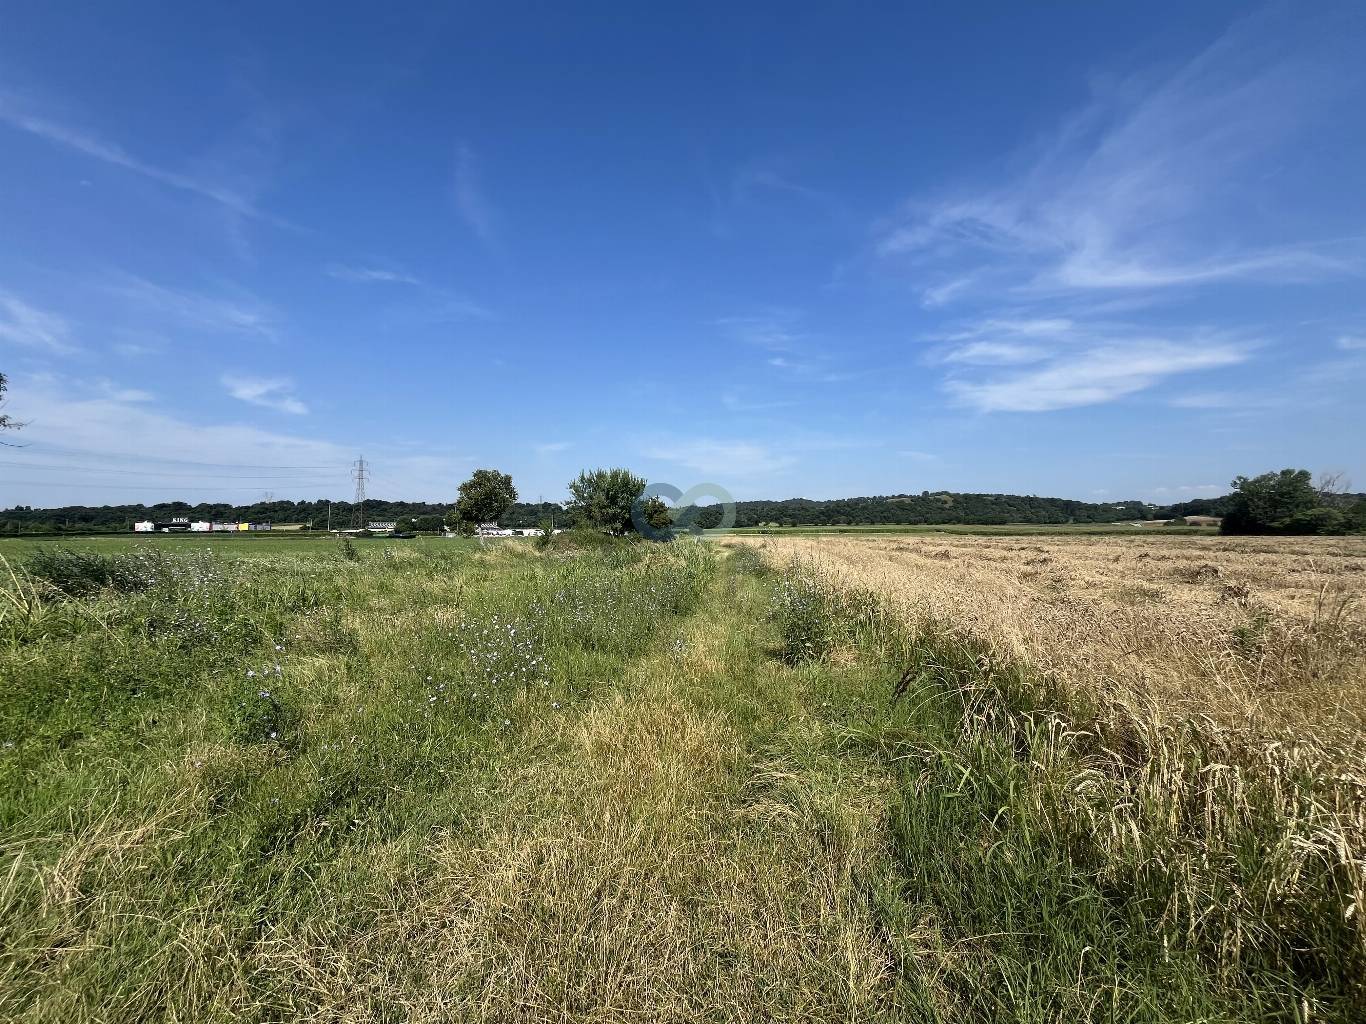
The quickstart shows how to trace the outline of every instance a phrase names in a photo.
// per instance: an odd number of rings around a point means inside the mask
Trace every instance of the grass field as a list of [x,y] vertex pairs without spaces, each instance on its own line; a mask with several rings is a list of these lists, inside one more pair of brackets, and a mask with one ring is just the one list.
[[[1097,662],[1034,659],[1061,642],[1012,645],[968,599],[978,585],[1037,586],[1060,604],[1113,556],[1145,563],[1144,550],[1089,551],[1056,586],[996,539],[961,537],[957,554],[887,550],[860,564],[844,545],[950,545],[944,538],[793,539],[800,552],[768,539],[540,552],[531,545],[430,540],[387,543],[275,537],[85,541],[70,555],[45,543],[0,545],[12,571],[0,568],[0,1019],[35,1021],[1130,1021],[1359,1020],[1364,1012],[1361,793],[1343,728],[1268,756],[1262,731],[1172,711],[1158,718],[1108,692]],[[1210,588],[1237,584],[1287,623],[1310,607],[1311,576],[1291,571],[1321,555],[1269,549],[1178,585]],[[980,574],[918,605],[918,582],[958,561]],[[1163,538],[1173,567],[1215,561],[1191,539]],[[1280,634],[1270,628],[1231,656],[1255,661]],[[1329,642],[1349,652],[1356,620],[1348,607]],[[1096,620],[1080,617],[1072,641],[1085,648]],[[898,559],[903,571],[876,578],[867,567]]]

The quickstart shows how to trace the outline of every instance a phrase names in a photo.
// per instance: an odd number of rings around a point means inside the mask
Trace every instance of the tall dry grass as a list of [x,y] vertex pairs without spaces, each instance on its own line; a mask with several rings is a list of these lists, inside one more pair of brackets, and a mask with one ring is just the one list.
[[1134,538],[1058,537],[1041,543],[1033,538],[917,536],[896,538],[794,537],[758,541],[763,553],[778,564],[797,557],[837,580],[875,591],[901,612],[909,623],[929,621],[985,644],[995,655],[1024,660],[1055,684],[1145,720],[1205,716],[1246,735],[1296,743],[1310,741],[1351,749],[1366,740],[1366,538]]
[[[1025,772],[1003,797],[1016,821],[1033,822],[1108,889],[1140,903],[1163,941],[1204,952],[1226,973],[1267,972],[1303,982],[1366,1013],[1366,732],[1366,635],[1359,601],[1366,544],[1360,540],[1316,542],[1066,539],[1043,545],[1009,538],[793,539],[759,541],[761,553],[814,595],[822,578],[867,599],[825,599],[839,622],[850,619],[849,608],[885,607],[904,629],[900,654],[915,693],[927,685],[950,695],[959,711],[954,753],[963,775],[926,773],[937,787],[976,773]],[[809,636],[811,612],[793,616],[796,637]]]

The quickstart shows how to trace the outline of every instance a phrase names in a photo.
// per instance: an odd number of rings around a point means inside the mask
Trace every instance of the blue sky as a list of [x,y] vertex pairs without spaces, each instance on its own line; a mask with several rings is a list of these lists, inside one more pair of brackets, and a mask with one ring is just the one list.
[[361,452],[373,463],[372,495],[445,500],[476,465],[511,471],[524,497],[558,499],[579,467],[620,464],[679,487],[715,480],[742,498],[825,497],[944,489],[1163,500],[1222,493],[1232,475],[1291,465],[1342,472],[1366,486],[1366,188],[1366,9],[1357,3],[1254,7],[1240,4],[814,5],[35,4],[0,2],[0,362],[26,447],[0,449],[0,505],[348,496],[348,464]]

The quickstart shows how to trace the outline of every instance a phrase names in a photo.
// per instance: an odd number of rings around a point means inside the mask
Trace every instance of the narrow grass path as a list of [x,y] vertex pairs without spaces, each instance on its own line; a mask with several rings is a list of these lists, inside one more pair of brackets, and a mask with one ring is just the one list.
[[504,778],[481,826],[443,843],[430,855],[434,870],[400,895],[363,937],[363,948],[321,1000],[339,1016],[365,1015],[383,1006],[396,1019],[657,1021],[884,1020],[894,988],[893,956],[880,929],[873,896],[890,871],[885,826],[889,779],[871,760],[836,751],[832,719],[865,704],[875,680],[852,669],[836,679],[828,669],[790,669],[774,658],[764,590],[754,577],[728,569],[716,578],[696,612],[664,629],[648,650],[575,714],[545,723],[543,735],[524,737],[525,749],[541,753]]

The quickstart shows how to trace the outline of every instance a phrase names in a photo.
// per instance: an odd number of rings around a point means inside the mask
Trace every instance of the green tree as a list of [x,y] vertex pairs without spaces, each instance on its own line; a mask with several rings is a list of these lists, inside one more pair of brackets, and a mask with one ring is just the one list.
[[1359,499],[1346,511],[1346,528],[1353,532],[1366,532],[1366,499]]
[[492,469],[476,469],[468,480],[461,484],[454,510],[456,522],[477,524],[497,521],[518,498],[511,476]]
[[430,533],[440,532],[443,527],[443,520],[440,515],[432,514],[428,514],[411,517],[412,528],[415,532]]
[[1235,490],[1229,508],[1222,521],[1221,532],[1229,534],[1293,533],[1302,534],[1340,532],[1344,527],[1346,518],[1339,510],[1322,506],[1320,491],[1315,487],[1309,470],[1287,468],[1277,472],[1269,472],[1253,477],[1239,476],[1231,482]]
[[[651,496],[642,503],[642,514],[645,522],[652,531],[669,531],[674,524],[673,511],[667,503],[657,496]],[[660,532],[655,539],[669,539],[673,534]]]
[[584,470],[568,485],[571,497],[568,507],[581,520],[600,530],[616,535],[622,535],[632,530],[631,513],[633,504],[646,487],[646,481],[623,468]]

